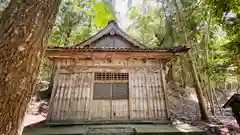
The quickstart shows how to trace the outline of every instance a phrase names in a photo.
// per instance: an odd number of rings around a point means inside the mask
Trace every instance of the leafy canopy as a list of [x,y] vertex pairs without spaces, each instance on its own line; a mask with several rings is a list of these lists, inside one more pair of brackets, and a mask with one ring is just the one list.
[[115,12],[113,7],[112,6],[108,1],[104,0],[99,0],[85,1],[73,0],[73,2],[77,5],[79,9],[85,11],[88,15],[92,17],[92,21],[93,20],[95,25],[99,28],[104,28],[110,20],[116,20]]

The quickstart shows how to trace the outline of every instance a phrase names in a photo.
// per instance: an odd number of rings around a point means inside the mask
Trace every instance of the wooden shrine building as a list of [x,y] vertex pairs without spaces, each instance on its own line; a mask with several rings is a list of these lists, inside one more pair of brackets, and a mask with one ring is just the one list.
[[49,112],[48,116],[48,120],[101,120],[138,119],[142,120],[157,119],[168,119],[166,96],[165,76],[166,72],[166,62],[180,53],[188,51],[188,48],[182,47],[167,49],[149,49],[129,36],[119,28],[116,22],[111,21],[107,27],[85,41],[77,45],[69,47],[52,47],[47,49],[47,56],[52,59],[55,66],[54,69],[54,76],[52,93]]
[[60,124],[65,123],[72,124],[74,123],[83,124],[96,121],[101,122],[115,122],[127,121],[129,122],[134,121],[169,120],[168,108],[166,90],[167,92],[165,77],[167,70],[166,63],[181,53],[187,52],[189,48],[183,46],[170,48],[149,48],[132,38],[120,29],[115,21],[110,21],[108,25],[102,30],[82,43],[73,46],[63,47],[49,47],[46,52],[46,56],[50,58],[54,63],[54,67],[52,79],[52,90],[47,121]]

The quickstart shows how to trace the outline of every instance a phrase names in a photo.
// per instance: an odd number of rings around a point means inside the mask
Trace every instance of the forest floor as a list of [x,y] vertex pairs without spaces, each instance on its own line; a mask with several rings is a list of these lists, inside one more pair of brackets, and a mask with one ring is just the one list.
[[[236,121],[232,115],[231,109],[222,109],[223,115],[221,116],[219,111],[218,110],[217,105],[215,108],[216,112],[216,116],[209,116],[210,118],[210,122],[206,122],[200,121],[200,116],[199,109],[197,101],[196,96],[193,94],[182,96],[178,94],[176,94],[176,91],[174,92],[169,91],[168,95],[170,95],[168,98],[170,111],[171,111],[172,120],[175,122],[181,121],[182,122],[187,123],[191,125],[196,126],[208,132],[209,135],[240,135],[240,129]],[[35,97],[30,104],[24,121],[24,126],[25,126],[45,120],[48,110],[48,105],[47,101],[41,100],[37,102],[35,101],[36,97]],[[231,97],[224,97],[223,99],[219,99],[221,106],[227,101],[225,100]],[[45,88],[47,90],[47,86],[42,87],[41,85],[41,89]],[[219,97],[221,98],[221,96],[217,96]]]
[[[234,117],[232,116],[231,109],[222,110],[224,115],[222,116],[221,116],[218,114],[214,116],[211,115],[209,116],[210,122],[205,122],[200,120],[200,114],[195,111],[194,111],[197,107],[198,109],[197,102],[195,107],[195,105],[188,105],[188,109],[192,108],[193,111],[183,112],[186,111],[184,107],[183,106],[182,112],[178,111],[173,111],[177,109],[178,108],[172,108],[172,113],[175,113],[174,117],[174,121],[181,121],[190,124],[190,125],[199,127],[201,129],[205,130],[210,135],[240,135],[240,129]],[[187,105],[186,103],[185,105]],[[179,108],[178,110],[180,110]]]
[[216,93],[218,98],[218,102],[222,112],[222,114],[221,114],[217,105],[214,106],[215,114],[215,116],[210,115],[210,110],[209,113],[209,117],[210,121],[208,122],[204,122],[200,120],[200,113],[199,109],[196,95],[192,93],[194,93],[194,89],[188,88],[189,89],[184,89],[184,91],[190,91],[191,93],[187,95],[181,95],[179,94],[181,90],[179,90],[175,89],[173,93],[173,91],[169,91],[168,95],[170,95],[168,98],[169,103],[172,117],[174,121],[181,121],[200,128],[208,132],[209,135],[240,135],[240,129],[235,119],[232,115],[232,112],[230,108],[225,109],[221,108],[226,101],[233,95],[236,90],[228,91],[227,94],[217,93]]

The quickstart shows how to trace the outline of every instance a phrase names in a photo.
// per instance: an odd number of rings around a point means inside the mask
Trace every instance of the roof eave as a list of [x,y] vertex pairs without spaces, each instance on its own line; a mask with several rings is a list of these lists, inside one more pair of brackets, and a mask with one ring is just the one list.
[[188,52],[190,48],[185,48],[176,50],[174,49],[138,49],[122,48],[110,48],[112,49],[106,48],[83,48],[79,49],[78,47],[78,49],[74,48],[47,48],[46,51],[56,51],[63,52],[67,51],[78,52],[157,52],[161,53],[162,52],[179,53],[184,53]]

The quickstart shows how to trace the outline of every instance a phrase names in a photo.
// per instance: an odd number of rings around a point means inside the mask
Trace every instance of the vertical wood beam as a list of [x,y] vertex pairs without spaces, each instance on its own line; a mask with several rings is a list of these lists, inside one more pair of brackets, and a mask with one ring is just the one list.
[[60,68],[61,67],[60,63],[59,63],[55,60],[53,60],[53,64],[52,77],[51,76],[52,80],[51,79],[52,86],[51,95],[49,103],[49,111],[47,116],[47,120],[50,120],[53,107],[53,103],[55,96],[57,92],[59,78],[58,80],[59,76],[59,74]]
[[164,62],[160,60],[159,59],[160,67],[160,71],[161,79],[162,87],[164,94],[164,99],[165,105],[166,109],[165,107],[165,112],[167,116],[168,120],[170,118],[169,111],[168,101],[166,100],[168,100],[167,93],[166,85],[165,74],[165,70],[164,66],[166,66]]
[[91,78],[92,76],[91,80],[90,84],[91,82],[90,87],[90,94],[89,99],[90,97],[89,102],[89,115],[88,120],[91,120],[92,114],[92,108],[91,110],[92,106],[93,93],[94,87],[94,74],[95,73],[91,72]]
[[[132,88],[131,75],[132,71],[128,71],[128,119],[131,119],[132,111],[132,103],[131,105],[132,101],[132,97],[131,99],[132,90],[131,92]],[[129,64],[130,57],[129,57],[125,60],[127,60],[127,64],[126,62],[127,65],[126,65],[128,68]]]
[[111,82],[110,86],[111,84],[110,93],[110,119],[113,119],[112,112],[113,112],[113,108],[111,107],[113,107],[112,102],[113,104],[112,97],[112,92],[113,86]]
[[[147,100],[147,104],[146,102],[147,108],[147,119],[151,118],[149,116],[149,96],[148,91],[147,78],[147,72],[144,72],[144,80],[145,82],[144,87],[143,87],[146,92],[146,96],[145,94]],[[145,67],[148,60],[148,58],[144,58],[143,61],[144,63],[144,65]]]

